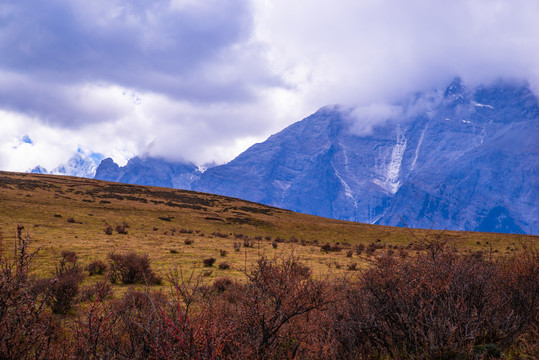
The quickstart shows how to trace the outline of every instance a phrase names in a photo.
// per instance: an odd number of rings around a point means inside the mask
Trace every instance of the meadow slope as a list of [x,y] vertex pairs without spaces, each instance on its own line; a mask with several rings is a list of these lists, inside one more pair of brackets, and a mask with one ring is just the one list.
[[[83,265],[95,259],[105,259],[110,252],[122,253],[131,250],[148,254],[156,271],[166,273],[174,266],[181,266],[184,271],[203,271],[210,278],[226,275],[235,277],[262,255],[272,258],[286,257],[292,254],[311,267],[314,275],[345,272],[356,263],[359,269],[373,253],[368,251],[356,252],[358,245],[378,252],[410,249],[410,242],[426,237],[440,236],[461,252],[481,251],[496,254],[511,254],[522,240],[536,242],[539,237],[476,232],[438,231],[381,226],[342,221],[302,214],[227,197],[189,191],[114,183],[75,177],[0,172],[0,224],[6,249],[10,249],[14,241],[17,225],[22,225],[31,238],[31,248],[41,248],[36,263],[38,271],[47,276],[52,272],[62,250],[76,251]],[[223,271],[216,266],[210,271],[202,266],[203,258],[217,258],[216,265],[227,261],[232,267]],[[327,243],[340,247],[340,251],[321,251],[321,246]],[[119,234],[116,227],[127,224],[126,234]],[[107,235],[105,230],[110,225],[113,234]]]

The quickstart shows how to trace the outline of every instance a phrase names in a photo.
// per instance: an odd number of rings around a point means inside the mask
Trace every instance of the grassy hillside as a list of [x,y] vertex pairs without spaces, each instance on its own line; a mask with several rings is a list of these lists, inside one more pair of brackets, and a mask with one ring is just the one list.
[[[63,249],[75,251],[83,264],[95,259],[105,259],[109,253],[133,250],[148,254],[156,271],[163,273],[176,265],[187,271],[204,271],[209,278],[225,275],[236,276],[262,255],[272,258],[293,254],[310,266],[315,275],[346,272],[356,264],[361,267],[377,246],[376,252],[405,250],[415,238],[440,235],[460,251],[490,251],[494,254],[512,253],[522,238],[537,241],[538,237],[472,232],[413,230],[340,221],[302,214],[232,198],[188,191],[113,183],[73,177],[0,172],[0,222],[6,249],[12,248],[17,224],[23,225],[32,239],[32,246],[41,248],[36,264],[39,272],[49,276]],[[216,264],[210,269],[203,267],[202,260],[210,257],[216,258]],[[321,251],[321,246],[327,243],[341,247],[340,251]],[[356,247],[361,244],[372,250],[357,254]],[[116,227],[127,224],[126,234],[119,234]],[[224,271],[217,266],[224,261],[232,267]],[[113,234],[107,236],[106,229],[109,225]]]
[[[186,191],[109,183],[85,179],[39,175],[0,173],[0,308],[0,358],[13,359],[353,359],[529,359],[538,357],[539,311],[539,255],[536,237],[464,232],[434,232],[351,223],[305,215],[230,198]],[[94,276],[82,269],[98,260],[108,271]],[[216,261],[212,266],[203,266],[211,257]],[[157,276],[148,268],[148,258]],[[36,258],[31,251],[40,248]]]

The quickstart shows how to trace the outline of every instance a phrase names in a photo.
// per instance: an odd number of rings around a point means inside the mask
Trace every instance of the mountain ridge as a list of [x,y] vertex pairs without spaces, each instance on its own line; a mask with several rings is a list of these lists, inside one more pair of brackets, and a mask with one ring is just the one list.
[[[400,103],[367,108],[347,108],[339,105],[325,106],[310,116],[289,126],[261,143],[255,144],[227,164],[212,167],[202,173],[192,164],[163,165],[164,160],[153,159],[134,160],[115,181],[182,188],[230,196],[305,213],[338,219],[377,224],[441,229],[487,231],[515,233],[535,233],[538,225],[537,204],[539,169],[538,139],[539,102],[526,84],[503,81],[470,89],[456,78],[447,88],[417,94]],[[161,181],[159,177],[172,178],[178,174],[189,180],[183,182]],[[111,160],[98,168],[96,175],[112,165]],[[371,120],[374,113],[378,121]]]

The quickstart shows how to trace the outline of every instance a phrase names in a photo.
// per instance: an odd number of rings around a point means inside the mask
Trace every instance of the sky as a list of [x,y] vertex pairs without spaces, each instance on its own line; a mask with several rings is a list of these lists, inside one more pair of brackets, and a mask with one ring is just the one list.
[[66,161],[76,153],[111,157],[121,165],[136,154],[162,157],[170,161],[190,161],[199,165],[229,161],[253,144],[329,104],[342,104],[357,110],[359,126],[369,128],[377,113],[389,115],[392,104],[413,92],[443,87],[458,75],[471,86],[504,78],[516,78],[528,81],[533,90],[539,93],[539,1],[535,0],[199,0],[1,0],[0,5],[0,170],[26,171],[38,165],[51,169]]

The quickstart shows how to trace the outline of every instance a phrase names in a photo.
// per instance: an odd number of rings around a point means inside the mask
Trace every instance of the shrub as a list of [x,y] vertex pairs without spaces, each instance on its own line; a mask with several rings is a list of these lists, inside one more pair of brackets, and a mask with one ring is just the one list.
[[352,257],[354,252],[353,250],[348,250],[346,254],[347,257]]
[[226,270],[230,268],[231,266],[230,264],[226,262],[223,262],[218,265],[219,269],[224,270]]
[[64,261],[74,264],[77,262],[78,257],[74,251],[64,250],[62,250],[61,255]]
[[241,243],[237,242],[234,242],[233,245],[234,251],[239,252],[241,249]]
[[216,261],[216,259],[214,258],[207,258],[203,260],[203,265],[206,267],[212,267]]
[[162,280],[155,274],[151,268],[149,258],[147,254],[138,254],[135,252],[131,252],[124,254],[120,254],[110,253],[109,255],[110,265],[109,278],[112,283],[120,282],[125,284],[144,283],[152,285],[153,284],[160,284]]
[[[237,357],[242,358],[280,359],[289,358],[312,358],[314,354],[303,353],[300,357],[300,351],[307,351],[307,347],[314,345],[322,338],[316,338],[315,333],[307,325],[317,318],[316,310],[322,310],[332,298],[324,291],[326,287],[324,283],[312,280],[306,268],[298,263],[293,259],[284,260],[279,263],[261,258],[254,269],[247,274],[248,282],[237,291],[234,300],[235,308],[229,318],[234,319],[234,332],[231,336],[243,345],[238,351]],[[310,337],[313,341],[309,342]]]
[[123,223],[116,226],[116,230],[118,233],[119,234],[126,234],[128,233],[127,228],[129,228],[129,225],[124,221]]
[[[521,254],[505,264],[472,256],[459,256],[439,243],[431,242],[414,257],[398,257],[383,255],[374,260],[374,265],[361,276],[358,286],[349,286],[345,314],[337,315],[339,324],[334,328],[343,330],[336,335],[339,342],[347,352],[354,351],[379,357],[400,358],[405,354],[407,358],[472,358],[472,348],[480,349],[487,358],[514,344],[522,330],[532,325],[529,321],[537,315],[537,311],[531,310],[539,300],[539,256]],[[493,351],[487,352],[482,344],[493,344],[486,346]],[[527,264],[521,267],[512,264]],[[513,296],[514,302],[507,300]]]
[[192,239],[185,239],[184,242],[186,245],[192,245],[194,242],[194,240]]
[[33,293],[29,290],[28,273],[33,260],[37,252],[29,252],[30,237],[22,235],[23,227],[18,225],[15,243],[15,256],[8,259],[3,254],[2,233],[0,229],[0,359],[48,359],[54,357],[55,346],[60,333],[56,321],[46,309],[47,298],[40,293]]
[[76,263],[76,253],[67,251],[69,252],[65,252],[66,256],[62,258],[57,266],[56,265],[55,277],[51,279],[49,288],[47,290],[48,302],[53,312],[60,314],[66,314],[71,308],[79,292],[79,287],[83,277],[82,270]]
[[212,235],[217,237],[224,238],[228,238],[229,235],[225,233],[215,232],[213,232]]
[[113,294],[112,288],[106,281],[102,281],[94,284],[86,286],[81,289],[81,295],[80,297],[82,302],[91,301],[103,301],[101,300],[112,298]]
[[169,250],[171,254],[178,254],[179,253],[178,250],[175,249],[171,249]]
[[278,246],[278,242],[277,241],[273,241],[272,244],[272,246],[275,250]]
[[321,251],[328,252],[336,252],[341,251],[341,247],[336,244],[334,245],[332,245],[328,243],[326,243],[320,247],[321,249]]
[[220,256],[223,257],[227,255],[228,253],[228,251],[223,249],[218,250],[220,251]]
[[76,219],[75,221],[74,217],[70,217],[65,220],[69,223],[76,223]]
[[86,270],[88,271],[89,275],[90,276],[97,275],[101,275],[105,273],[108,267],[106,263],[104,261],[100,260],[95,260],[93,261],[87,265]]
[[219,278],[215,280],[212,287],[214,288],[216,292],[221,293],[223,292],[233,284],[233,281],[229,278],[225,277],[223,278]]
[[249,247],[253,248],[254,246],[254,241],[251,241],[247,236],[245,239],[244,237],[243,246],[245,247]]
[[111,235],[113,234],[113,230],[112,226],[111,226],[107,224],[104,229],[104,233],[107,235]]

